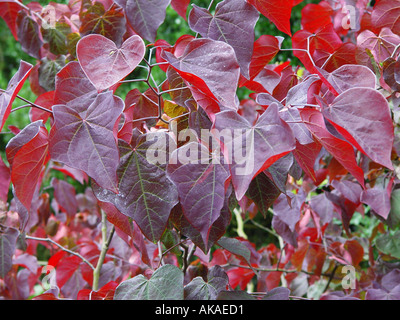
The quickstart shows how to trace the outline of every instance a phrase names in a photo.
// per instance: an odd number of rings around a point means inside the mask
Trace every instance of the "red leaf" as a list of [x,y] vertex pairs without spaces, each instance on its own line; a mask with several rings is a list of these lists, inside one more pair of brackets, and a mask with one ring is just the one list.
[[280,44],[279,40],[275,37],[270,35],[262,35],[254,42],[253,53],[250,64],[250,79],[254,79],[275,56],[279,52],[280,48]]
[[0,158],[0,200],[1,200],[6,203],[8,197],[7,197],[11,180],[10,169],[6,166],[1,157]]
[[8,84],[7,88],[4,92],[0,92],[0,131],[1,131],[10,113],[13,101],[14,101],[19,91],[22,87],[24,83],[32,69],[32,65],[22,60],[21,60],[19,68],[16,74],[12,78]]
[[223,42],[209,39],[194,39],[186,47],[182,56],[178,58],[169,52],[164,52],[165,58],[180,75],[184,79],[193,85],[203,93],[220,102],[225,107],[229,109],[236,109],[236,90],[240,73],[235,54],[231,46]]
[[11,166],[11,179],[14,186],[16,195],[20,202],[28,209],[31,207],[32,198],[44,166],[48,159],[48,134],[46,129],[40,120],[31,124],[24,128],[19,134],[9,141],[6,148],[7,158]]
[[276,27],[281,31],[291,36],[290,20],[292,8],[294,4],[294,0],[282,0],[278,1],[270,0],[248,0],[248,2],[254,6],[257,10],[275,24]]
[[70,257],[63,258],[57,265],[56,271],[56,275],[57,287],[62,288],[66,283],[78,269],[80,265],[82,262],[81,258],[80,258],[76,256],[68,256]]
[[59,180],[53,177],[51,184],[54,189],[54,196],[60,206],[70,217],[74,216],[78,209],[78,204],[75,195],[76,195],[75,191],[75,187],[63,180]]
[[171,7],[182,17],[186,20],[187,20],[186,15],[187,10],[189,3],[190,5],[190,0],[171,0]]
[[327,1],[322,1],[318,4],[308,4],[302,9],[302,13],[301,22],[303,29],[309,32],[314,33],[323,27],[327,25],[332,23],[332,19],[331,16],[334,12],[332,8]]
[[305,108],[300,110],[300,114],[303,120],[303,121],[311,132],[327,151],[335,157],[357,180],[364,187],[364,174],[361,168],[358,166],[356,161],[353,147],[346,141],[340,139],[330,133],[325,126],[323,115],[320,111],[310,108]]
[[296,141],[296,148],[293,153],[299,165],[307,175],[311,178],[316,182],[317,180],[314,170],[314,165],[317,157],[322,147],[320,143],[314,142],[309,144],[303,145]]
[[145,52],[145,46],[143,41],[139,36],[134,35],[129,38],[118,48],[113,41],[101,35],[91,34],[78,41],[77,48],[77,55],[80,65],[87,76],[99,92],[109,88],[132,72],[143,59]]
[[5,2],[0,2],[0,17],[2,17],[6,23],[14,37],[18,42],[17,29],[17,25],[16,20],[17,22],[18,13],[21,9],[20,5],[12,1],[3,1]]

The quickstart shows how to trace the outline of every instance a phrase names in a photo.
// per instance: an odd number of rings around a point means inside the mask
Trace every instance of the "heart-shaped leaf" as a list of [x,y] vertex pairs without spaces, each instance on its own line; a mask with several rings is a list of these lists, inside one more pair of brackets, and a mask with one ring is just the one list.
[[165,58],[180,75],[185,80],[189,82],[203,93],[213,99],[218,101],[225,107],[229,109],[236,109],[236,90],[240,73],[234,50],[230,45],[221,41],[216,41],[209,39],[194,39],[186,47],[184,53],[179,58],[175,57],[172,53],[164,51]]
[[135,32],[142,37],[142,38],[151,42],[155,42],[158,27],[164,22],[166,15],[166,9],[170,3],[171,0],[116,0],[115,2],[122,7],[125,11],[128,22]]
[[167,174],[177,187],[184,214],[190,223],[200,232],[204,243],[208,243],[209,233],[212,225],[220,216],[224,203],[226,187],[226,183],[229,177],[228,166],[222,163],[222,159],[214,157],[204,145],[195,142],[191,142],[174,151],[171,155],[170,162],[167,167]]
[[143,41],[139,36],[134,35],[124,41],[122,45],[118,48],[113,41],[101,35],[95,34],[91,34],[78,41],[77,48],[77,55],[80,65],[87,76],[99,92],[108,88],[115,84],[131,73],[144,58],[145,50],[145,46]]
[[353,88],[344,92],[333,101],[329,107],[323,109],[323,114],[349,142],[375,162],[380,164],[392,170],[391,154],[394,138],[394,129],[389,106],[387,100],[380,92],[370,88]]
[[184,292],[183,282],[184,278],[183,272],[176,266],[167,264],[157,269],[152,275],[150,279],[148,279],[142,274],[136,276],[119,284],[119,285],[116,289],[114,297],[115,300],[183,300]]
[[101,186],[114,192],[117,192],[117,182],[116,171],[119,161],[119,155],[113,131],[116,122],[123,110],[124,104],[120,98],[114,96],[110,90],[99,95],[95,98],[80,99],[80,103],[63,105],[57,105],[53,106],[53,110],[55,122],[50,134],[50,152],[53,160],[59,161],[69,166],[83,171],[96,181]]
[[[278,107],[276,103],[272,103],[267,109],[259,118],[254,125],[250,123],[243,117],[233,111],[224,111],[217,114],[215,120],[213,133],[216,139],[220,141],[224,146],[225,157],[229,160],[233,186],[238,200],[242,199],[248,188],[250,183],[257,173],[266,169],[277,160],[287,154],[295,148],[295,139],[289,125],[282,121],[278,113]],[[245,156],[243,156],[243,150],[245,150]]]
[[[134,150],[127,144],[120,141],[120,151],[121,157],[117,172],[119,195],[115,194],[94,186],[94,191],[99,200],[109,202],[115,205],[120,212],[133,219],[138,225],[145,236],[153,242],[157,242],[161,237],[166,227],[169,216],[172,209],[178,202],[178,194],[175,187],[166,175],[166,168],[169,137],[165,132],[160,132],[156,133],[150,133],[142,137],[141,141],[147,140],[138,144]],[[159,163],[152,157],[156,155],[165,159],[159,158]]]
[[201,34],[203,37],[226,42],[231,45],[235,52],[242,74],[249,79],[249,65],[252,57],[254,38],[254,28],[259,17],[259,13],[253,6],[242,0],[225,0],[217,4],[215,11],[213,15],[206,9],[194,5],[189,16],[189,25],[192,30]]
[[190,283],[185,286],[184,290],[185,300],[215,300],[220,292],[223,290],[226,290],[227,285],[229,284],[229,280],[228,276],[225,272],[220,266],[216,265],[211,268],[208,272],[206,281],[201,277],[197,277],[193,279]]

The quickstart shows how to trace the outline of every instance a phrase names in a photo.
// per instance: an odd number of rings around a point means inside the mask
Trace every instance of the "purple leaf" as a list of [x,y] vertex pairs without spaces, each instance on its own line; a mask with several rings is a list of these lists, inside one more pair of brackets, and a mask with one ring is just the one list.
[[58,203],[65,211],[70,217],[74,216],[78,209],[78,203],[75,196],[75,187],[63,180],[60,180],[53,178],[51,184],[54,189],[54,196]]
[[291,196],[291,203],[289,204],[286,196],[282,194],[278,198],[274,204],[273,209],[274,215],[279,217],[279,220],[286,224],[289,228],[291,232],[295,232],[295,227],[300,218],[301,211],[302,201],[299,195],[295,195]]
[[262,300],[289,300],[290,291],[288,288],[282,287],[277,287],[267,292],[265,296],[264,296]]
[[166,7],[170,4],[170,0],[116,0],[115,2],[123,8],[125,12],[128,22],[135,32],[142,37],[142,38],[151,42],[155,42],[158,27],[164,22],[166,14]]
[[209,150],[203,145],[195,142],[191,142],[181,147],[173,152],[167,168],[168,177],[173,181],[177,188],[184,215],[193,227],[199,230],[204,243],[208,243],[209,234],[212,225],[221,216],[221,210],[224,206],[226,186],[227,181],[230,176],[227,165],[222,163],[222,159],[216,156],[210,155]]
[[[233,111],[224,111],[217,114],[214,125],[213,135],[218,140],[223,140],[225,157],[229,160],[232,180],[236,195],[238,200],[242,199],[252,180],[259,172],[265,170],[277,160],[284,156],[295,148],[295,139],[289,126],[279,117],[277,104],[273,103],[267,109],[258,119],[254,125],[250,123],[243,117]],[[243,150],[247,154],[243,157]]]
[[83,171],[100,185],[104,188],[117,192],[117,182],[116,171],[119,160],[118,150],[113,132],[115,124],[123,110],[124,104],[120,98],[113,96],[112,92],[109,91],[99,94],[95,99],[86,98],[82,99],[78,102],[65,105],[57,105],[53,106],[53,110],[55,122],[50,135],[50,153],[53,160],[61,162],[69,166]]
[[0,131],[1,131],[10,113],[13,101],[14,101],[19,91],[22,87],[24,83],[32,69],[33,66],[31,64],[21,60],[19,68],[16,74],[12,78],[8,84],[7,88],[4,92],[0,92]]
[[139,36],[134,35],[129,38],[119,47],[111,40],[101,35],[95,34],[91,34],[78,41],[77,48],[77,55],[80,65],[87,76],[99,92],[108,88],[115,84],[131,73],[144,58],[145,50],[145,46],[143,41]]
[[226,108],[237,110],[236,93],[240,72],[233,47],[221,41],[216,41],[209,39],[193,39],[187,46],[181,57],[177,58],[169,52],[164,51],[165,58],[180,75],[182,78],[190,83],[205,94],[218,101]]
[[374,161],[392,170],[391,155],[394,138],[394,129],[389,106],[385,97],[379,92],[371,88],[352,88],[337,96],[329,107],[323,109],[323,114],[345,138],[364,154]]
[[366,204],[370,206],[376,213],[386,220],[388,218],[391,208],[390,193],[385,189],[379,186],[375,186],[374,188],[368,189],[363,191],[361,195],[361,202]]
[[39,26],[37,22],[31,17],[27,14],[25,10],[21,10],[18,14],[17,21],[17,35],[23,51],[27,53],[31,56],[37,59],[41,59],[40,51],[43,44],[39,30]]
[[54,105],[60,104],[64,104],[73,103],[80,100],[80,99],[85,100],[93,97],[94,98],[97,94],[97,90],[86,76],[81,67],[78,61],[71,61],[57,73],[55,82]]
[[217,4],[214,15],[213,15],[206,9],[194,5],[189,16],[189,25],[192,30],[199,33],[204,37],[219,41],[223,41],[231,45],[235,52],[242,74],[249,79],[249,67],[253,52],[254,36],[254,29],[259,17],[258,11],[244,0],[225,0]]
[[12,259],[16,246],[16,244],[19,233],[17,229],[10,227],[5,227],[0,224],[0,278],[4,278],[7,273],[11,270],[12,264]]
[[[95,195],[99,200],[112,203],[120,212],[133,219],[138,225],[145,236],[153,242],[157,242],[161,237],[166,227],[171,210],[178,202],[178,194],[175,187],[166,175],[167,150],[169,152],[167,145],[169,136],[164,132],[150,133],[143,137],[134,150],[127,144],[121,141],[120,150],[121,158],[117,173],[119,182],[118,186],[119,194],[115,194],[94,186]],[[161,158],[158,164],[153,157],[156,153],[159,157],[165,157],[163,161]]]
[[331,73],[326,75],[326,78],[332,85],[339,94],[347,90],[352,88],[359,87],[370,88],[375,89],[376,81],[376,77],[374,73],[370,69],[365,66],[361,65],[344,65],[337,69]]

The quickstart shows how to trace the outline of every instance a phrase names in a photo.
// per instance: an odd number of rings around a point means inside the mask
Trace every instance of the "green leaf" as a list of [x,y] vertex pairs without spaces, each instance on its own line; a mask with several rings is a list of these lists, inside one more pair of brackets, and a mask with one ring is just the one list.
[[186,300],[215,300],[220,292],[226,289],[227,285],[229,284],[229,280],[227,275],[224,271],[220,266],[216,265],[209,270],[206,281],[201,277],[197,277],[193,279],[190,283],[185,286],[184,291]]
[[383,235],[376,239],[376,245],[379,250],[385,254],[389,255],[395,258],[400,259],[400,230],[392,234],[388,233],[384,235]]
[[116,288],[114,299],[117,300],[183,300],[184,294],[183,280],[184,278],[183,272],[177,267],[173,265],[164,265],[154,272],[150,279],[148,279],[141,274],[123,282]]
[[49,48],[50,52],[56,55],[62,54],[66,54],[68,52],[67,47],[67,36],[71,31],[71,27],[67,23],[63,22],[57,22],[55,26],[56,27],[52,27],[42,28],[42,34],[45,41],[49,43]]
[[388,224],[391,229],[393,229],[398,226],[399,226],[400,222],[400,189],[397,189],[392,192],[391,197],[391,207],[390,212],[388,218]]
[[218,245],[219,245],[230,252],[236,255],[243,257],[246,261],[246,262],[250,264],[251,252],[242,242],[236,239],[232,238],[223,237],[218,241]]

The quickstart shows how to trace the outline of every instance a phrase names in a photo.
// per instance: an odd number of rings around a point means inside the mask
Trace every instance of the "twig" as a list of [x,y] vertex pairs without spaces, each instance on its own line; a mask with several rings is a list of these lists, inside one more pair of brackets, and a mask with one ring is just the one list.
[[114,224],[113,226],[107,239],[107,222],[106,213],[102,210],[101,209],[102,221],[101,220],[102,226],[101,230],[102,234],[102,245],[100,254],[96,267],[93,272],[93,281],[92,290],[96,292],[99,288],[99,284],[100,274],[105,258],[107,252],[115,231]]
[[70,250],[64,247],[55,241],[49,238],[40,238],[27,235],[24,237],[29,240],[41,241],[46,242],[53,244],[62,250],[78,257],[85,263],[93,270],[96,268],[86,259],[78,253]]

